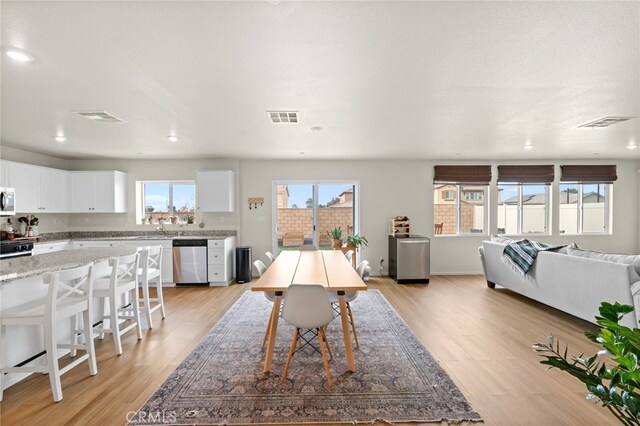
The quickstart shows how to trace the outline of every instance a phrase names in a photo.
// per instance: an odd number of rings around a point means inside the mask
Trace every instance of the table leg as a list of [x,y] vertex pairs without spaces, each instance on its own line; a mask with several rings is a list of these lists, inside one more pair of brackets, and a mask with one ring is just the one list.
[[270,372],[272,362],[277,330],[278,319],[279,319],[280,308],[283,292],[277,291],[273,302],[272,313],[270,319],[269,335],[267,345],[265,357],[265,362],[263,372],[266,373]]
[[348,319],[348,313],[346,303],[346,296],[344,291],[337,291],[338,296],[341,316],[342,326],[345,346],[345,350],[347,361],[347,366],[349,371],[354,372],[356,371],[354,354],[351,339],[349,326]]

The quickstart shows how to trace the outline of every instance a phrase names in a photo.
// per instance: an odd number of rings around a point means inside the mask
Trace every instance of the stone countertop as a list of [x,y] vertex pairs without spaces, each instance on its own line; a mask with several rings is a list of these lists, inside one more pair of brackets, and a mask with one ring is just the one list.
[[49,243],[72,240],[73,241],[117,241],[140,240],[172,240],[176,238],[219,240],[229,237],[236,236],[236,231],[230,230],[216,230],[196,231],[190,230],[186,231],[182,231],[182,235],[178,236],[177,231],[167,230],[167,235],[163,235],[156,231],[77,231],[73,232],[42,234],[38,243]]
[[128,255],[132,254],[136,252],[136,247],[103,247],[99,248],[89,248],[69,250],[32,256],[19,257],[0,260],[0,284],[19,279],[37,276],[49,272],[53,272],[65,269],[77,267],[93,262],[101,261],[113,257]]

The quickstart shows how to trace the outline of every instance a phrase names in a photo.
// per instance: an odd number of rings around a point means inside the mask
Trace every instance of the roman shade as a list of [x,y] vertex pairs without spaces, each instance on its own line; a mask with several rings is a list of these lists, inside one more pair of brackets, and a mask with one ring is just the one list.
[[487,185],[491,182],[492,174],[490,165],[485,166],[483,165],[447,165],[445,166],[434,166],[434,183],[453,183],[464,184]]
[[498,183],[522,183],[549,184],[553,182],[554,178],[554,165],[502,165],[498,167]]
[[562,165],[561,170],[562,172],[560,182],[577,182],[581,183],[585,182],[612,183],[617,180],[616,165]]

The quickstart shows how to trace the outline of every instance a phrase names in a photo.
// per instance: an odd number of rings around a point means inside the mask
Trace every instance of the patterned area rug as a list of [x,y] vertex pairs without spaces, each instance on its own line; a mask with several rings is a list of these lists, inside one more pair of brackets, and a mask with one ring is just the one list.
[[272,304],[259,293],[246,292],[241,297],[138,412],[131,424],[239,424],[336,423],[371,423],[375,421],[398,422],[480,421],[479,415],[471,409],[465,398],[384,297],[377,289],[364,292],[351,304],[361,347],[355,351],[357,372],[351,373],[347,371],[340,318],[330,324],[327,335],[335,356],[330,363],[334,384],[333,389],[327,388],[321,355],[308,346],[295,354],[286,383],[281,386],[280,379],[294,329],[280,318],[272,371],[267,375],[262,373],[264,353],[260,347]]

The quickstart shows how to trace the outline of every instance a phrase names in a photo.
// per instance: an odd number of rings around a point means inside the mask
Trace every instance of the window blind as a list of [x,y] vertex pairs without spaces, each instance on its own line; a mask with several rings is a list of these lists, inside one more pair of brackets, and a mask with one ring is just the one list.
[[609,183],[614,183],[617,179],[616,165],[561,165],[561,182],[586,182]]
[[554,165],[502,165],[498,167],[498,183],[522,183],[549,184],[554,181]]
[[460,165],[456,166],[452,165],[448,165],[444,166],[434,166],[434,183],[455,183],[464,184],[487,185],[491,182],[492,175],[491,170],[491,166],[477,165]]

